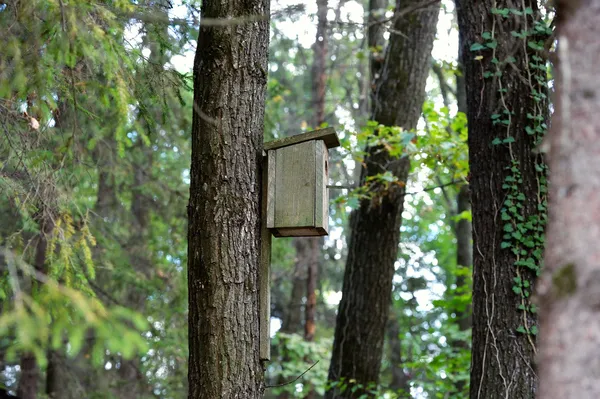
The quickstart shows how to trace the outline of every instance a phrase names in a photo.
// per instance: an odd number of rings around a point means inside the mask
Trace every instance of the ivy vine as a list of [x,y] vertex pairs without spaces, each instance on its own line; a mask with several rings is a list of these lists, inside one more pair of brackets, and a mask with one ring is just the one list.
[[[514,112],[504,99],[509,89],[503,86],[502,76],[506,66],[513,66],[511,73],[516,69],[516,59],[511,55],[502,60],[497,58],[496,24],[498,19],[521,18],[521,24],[514,24],[522,29],[509,32],[514,37],[522,40],[522,53],[525,58],[526,69],[519,72],[529,87],[533,104],[526,114],[528,123],[524,128],[527,135],[532,137],[535,146],[539,146],[548,128],[546,123],[547,111],[547,84],[548,76],[546,60],[542,57],[547,39],[553,31],[544,20],[532,20],[533,11],[531,7],[524,7],[520,9],[510,8],[493,8],[491,11],[494,17],[491,31],[482,33],[483,43],[474,43],[469,50],[476,52],[492,50],[491,68],[483,72],[484,79],[498,79],[498,96],[501,107],[499,112],[491,115],[493,126],[499,125],[505,127],[505,137],[496,137],[490,144],[494,146],[508,146],[511,162],[505,167],[508,172],[502,186],[505,191],[505,198],[500,211],[500,217],[503,224],[503,236],[500,248],[511,252],[515,255],[513,283],[512,290],[520,299],[517,310],[523,314],[521,325],[515,326],[516,332],[527,335],[535,352],[531,336],[537,335],[538,329],[534,317],[528,317],[538,312],[531,300],[533,282],[527,276],[540,274],[545,240],[544,231],[547,220],[547,167],[540,155],[536,156],[535,167],[537,186],[537,213],[527,216],[527,199],[523,191],[522,165],[513,152],[513,145],[519,136],[510,134]],[[484,56],[478,55],[474,59],[481,60]]]

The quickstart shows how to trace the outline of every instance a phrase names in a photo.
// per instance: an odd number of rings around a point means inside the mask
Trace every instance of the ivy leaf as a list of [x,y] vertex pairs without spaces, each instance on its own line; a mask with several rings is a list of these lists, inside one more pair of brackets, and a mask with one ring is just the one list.
[[485,46],[479,43],[473,43],[470,48],[470,52],[471,50],[472,52],[482,50],[486,48]]

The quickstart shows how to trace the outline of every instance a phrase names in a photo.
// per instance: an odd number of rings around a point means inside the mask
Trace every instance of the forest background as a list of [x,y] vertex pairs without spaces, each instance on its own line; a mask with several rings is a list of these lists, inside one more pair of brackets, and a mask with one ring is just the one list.
[[[33,0],[25,2],[0,2],[0,55],[0,111],[2,164],[0,174],[1,249],[0,386],[22,398],[181,398],[187,396],[188,353],[187,204],[189,191],[193,103],[192,66],[200,22],[200,1],[68,1]],[[272,358],[266,369],[267,398],[321,397],[332,389],[351,390],[378,397],[459,398],[468,397],[471,356],[471,275],[472,257],[466,90],[459,54],[457,13],[453,1],[415,1],[400,5],[385,1],[318,0],[314,3],[272,2],[264,136],[267,141],[331,125],[338,133],[343,147],[330,153],[330,235],[325,239],[273,239],[271,307]],[[366,387],[341,379],[332,383],[331,373],[344,372],[331,367],[336,321],[348,258],[351,216],[366,201],[401,188],[399,243],[394,246],[391,291],[378,293],[388,307],[379,350],[379,384]],[[421,76],[426,85],[415,93],[401,93],[408,99],[394,112],[415,116],[384,123],[385,113],[374,111],[379,80],[389,69],[384,54],[393,35],[407,38],[404,48],[424,40],[425,56]],[[383,171],[361,178],[361,170],[372,158],[369,148],[383,148],[390,158],[408,160],[403,172]],[[398,20],[428,16],[431,27],[414,37],[398,28]],[[511,275],[509,289],[519,303],[531,293],[530,280]],[[553,11],[534,4],[540,34],[549,35]],[[538,327],[526,315],[524,323],[513,328],[525,340],[535,339]],[[480,61],[482,48],[495,51],[494,38],[483,35],[482,47],[470,47],[468,57]],[[231,26],[244,21],[205,18],[204,26]],[[527,14],[531,7],[518,7],[494,14]],[[540,61],[544,87],[548,89],[549,66]],[[487,115],[494,124],[507,125],[502,113]],[[485,145],[511,145],[509,136],[501,141]],[[547,109],[533,116],[546,122]],[[534,313],[525,301],[521,311]]]

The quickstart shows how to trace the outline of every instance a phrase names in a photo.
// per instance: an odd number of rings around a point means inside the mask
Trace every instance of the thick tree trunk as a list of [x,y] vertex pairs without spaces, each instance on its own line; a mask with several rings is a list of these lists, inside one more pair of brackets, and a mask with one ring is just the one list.
[[545,399],[594,399],[600,397],[600,271],[598,261],[600,257],[600,146],[600,120],[598,112],[598,99],[600,95],[600,79],[598,73],[600,62],[600,0],[587,1],[558,1],[558,77],[554,116],[551,130],[549,155],[551,181],[549,226],[547,232],[548,242],[543,273],[538,288],[541,324],[539,370],[540,380],[539,397]]
[[[351,234],[343,286],[343,296],[339,306],[329,376],[329,381],[354,380],[363,387],[378,381],[386,326],[389,312],[394,264],[397,259],[405,188],[399,185],[391,188],[386,194],[375,194],[374,200],[364,200],[351,219]],[[439,8],[435,6],[408,13],[394,21],[393,28],[375,99],[373,119],[386,126],[400,126],[407,130],[414,129],[420,116],[425,94],[425,82],[428,75],[430,55],[436,30]],[[370,148],[360,182],[365,183],[366,178],[388,170],[394,174],[400,181],[405,182],[408,176],[409,162],[407,158],[395,159],[379,148]],[[350,398],[368,394],[364,389],[358,389],[353,393],[349,390],[332,389],[326,393],[326,398]],[[404,9],[420,2],[415,0],[398,2],[396,12],[401,14]],[[385,171],[381,165],[387,165]]]
[[259,315],[258,274],[260,255],[260,206],[263,129],[269,31],[269,2],[265,0],[207,0],[202,3],[202,17],[226,20],[232,18],[247,19],[251,21],[221,26],[201,26],[194,64],[194,107],[192,137],[192,154],[188,241],[189,326],[189,399],[244,398],[262,398],[264,389],[263,371],[259,356]]
[[[467,93],[467,114],[469,125],[470,186],[473,209],[473,244],[474,250],[472,356],[470,398],[531,398],[535,396],[536,378],[534,359],[535,353],[536,315],[529,298],[539,267],[543,244],[543,232],[545,221],[545,167],[540,156],[533,153],[547,116],[546,75],[542,55],[535,52],[529,44],[537,44],[538,37],[519,38],[512,33],[531,32],[534,25],[540,18],[536,0],[494,0],[480,1],[456,0]],[[497,10],[517,10],[504,17]],[[539,63],[542,72],[532,66]]]

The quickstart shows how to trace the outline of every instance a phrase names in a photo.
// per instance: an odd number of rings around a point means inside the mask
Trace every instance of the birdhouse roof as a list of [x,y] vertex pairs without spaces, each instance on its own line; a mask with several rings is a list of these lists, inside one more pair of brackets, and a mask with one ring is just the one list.
[[340,143],[334,128],[330,127],[321,129],[308,132],[279,139],[264,143],[264,151],[272,150],[312,140],[323,140],[327,148],[334,148],[340,146]]

